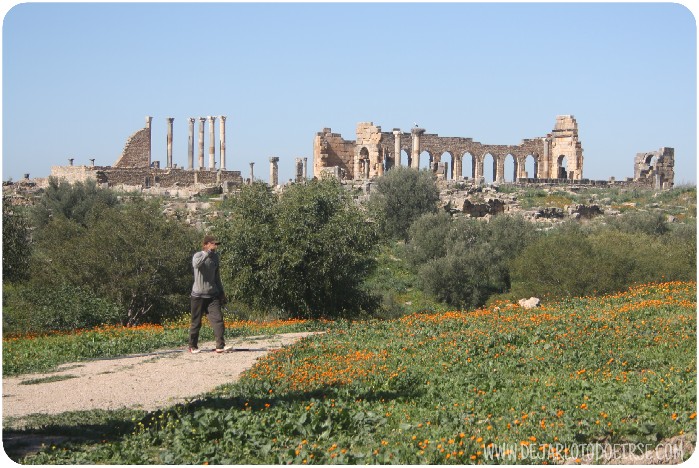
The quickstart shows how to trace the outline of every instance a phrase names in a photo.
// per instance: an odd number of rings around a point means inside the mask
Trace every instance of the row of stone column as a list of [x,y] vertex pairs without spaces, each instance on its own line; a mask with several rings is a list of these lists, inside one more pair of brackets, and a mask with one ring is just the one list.
[[[199,117],[198,151],[198,161],[197,170],[205,170],[204,146],[205,121],[209,120],[209,154],[208,169],[212,171],[216,169],[215,152],[215,124],[216,116],[210,116],[206,117]],[[218,116],[220,120],[219,129],[219,140],[220,170],[226,170],[226,159],[225,126],[226,116]],[[194,170],[194,128],[195,118],[189,117],[188,142],[188,170]],[[172,148],[173,134],[173,126],[174,118],[168,116],[167,121],[167,157],[166,168],[173,168]]]
[[[295,159],[296,166],[295,181],[300,182],[307,180],[307,164],[308,158],[304,157]],[[270,167],[270,185],[273,187],[279,185],[278,174],[278,167],[279,157],[269,157]],[[251,163],[251,182],[253,179],[253,163]]]

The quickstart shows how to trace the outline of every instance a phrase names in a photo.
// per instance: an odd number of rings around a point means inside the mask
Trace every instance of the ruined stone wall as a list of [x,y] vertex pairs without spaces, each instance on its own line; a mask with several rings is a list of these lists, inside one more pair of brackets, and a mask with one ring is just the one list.
[[674,148],[662,147],[657,152],[637,153],[634,163],[634,181],[641,183],[656,189],[665,189],[674,187]]
[[92,166],[51,166],[51,177],[65,180],[72,184],[78,182],[84,182],[88,180],[98,181],[98,167]]
[[[582,150],[581,144],[578,139],[578,129],[576,119],[571,115],[558,116],[552,134],[548,140],[550,142],[549,157],[542,176],[546,178],[564,178],[575,180],[582,178],[583,163]],[[563,158],[566,162],[566,168],[563,170]]]
[[[459,180],[463,178],[463,156],[469,156],[473,179],[483,180],[485,158],[489,153],[493,158],[494,181],[503,183],[506,179],[504,172],[506,158],[511,155],[514,160],[514,172],[511,179],[532,178],[582,180],[582,148],[578,138],[577,122],[572,115],[557,116],[553,132],[545,137],[525,139],[518,145],[489,145],[461,137],[441,137],[436,134],[426,134],[424,129],[413,128],[409,134],[396,129],[391,132],[382,132],[380,126],[376,126],[371,122],[361,122],[357,125],[355,141],[345,140],[338,134],[332,134],[329,128],[317,134],[314,145],[314,175],[318,176],[324,169],[339,166],[345,172],[345,178],[368,179],[382,175],[385,170],[400,163],[400,152],[405,151],[408,156],[407,166],[419,168],[421,153],[427,153],[433,170],[437,170],[441,164],[448,168],[444,175],[452,179]],[[534,174],[528,174],[525,168],[528,157],[534,158]],[[445,154],[450,155],[450,161],[441,161]]]
[[111,168],[103,169],[104,180],[111,186],[120,185],[141,186],[145,188],[154,186],[167,187],[187,186],[195,184],[216,185],[226,182],[233,182],[241,186],[243,182],[240,171],[195,171],[180,169],[123,168]]
[[123,151],[121,155],[114,164],[113,167],[150,167],[151,151],[151,133],[150,122],[148,119],[146,127],[136,132],[128,138]]
[[93,180],[101,184],[106,184],[110,187],[119,186],[133,186],[145,188],[152,187],[183,187],[196,184],[209,185],[218,185],[230,182],[240,187],[243,183],[240,171],[196,171],[180,169],[161,169],[145,167],[80,166],[53,166],[50,176],[66,180],[71,183],[82,182]]
[[319,177],[323,168],[339,167],[344,174],[344,178],[354,178],[354,168],[355,140],[344,140],[340,134],[332,133],[331,128],[326,128],[321,132],[317,133],[314,139],[314,176]]

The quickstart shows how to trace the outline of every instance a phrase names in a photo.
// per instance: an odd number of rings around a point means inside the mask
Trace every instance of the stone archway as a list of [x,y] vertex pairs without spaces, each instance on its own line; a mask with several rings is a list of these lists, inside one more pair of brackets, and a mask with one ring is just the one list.
[[557,157],[556,170],[556,178],[561,179],[568,179],[568,168],[567,159],[565,155],[560,155]]
[[497,173],[498,175],[497,166],[498,160],[496,156],[490,153],[485,153],[481,159],[481,171],[480,175],[483,180],[485,184],[490,184],[494,183],[497,179]]
[[369,152],[366,147],[362,147],[359,154],[359,159],[360,173],[363,178],[368,179],[370,174],[370,161]]
[[[508,183],[513,183],[517,181],[518,165],[516,157],[510,153],[509,153],[503,157],[503,170],[502,181]],[[507,177],[509,173],[511,177]]]
[[521,174],[523,178],[530,178],[534,179],[538,178],[538,160],[535,155],[529,154],[524,158],[524,162],[522,167],[524,171]]
[[465,179],[475,179],[476,169],[476,158],[471,152],[467,151],[463,153],[461,159],[462,163],[461,166],[462,170],[460,175]]

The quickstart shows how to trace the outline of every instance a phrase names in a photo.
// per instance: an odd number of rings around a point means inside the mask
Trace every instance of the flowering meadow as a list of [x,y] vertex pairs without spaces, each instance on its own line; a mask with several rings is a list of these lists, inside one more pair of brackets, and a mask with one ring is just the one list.
[[[185,317],[177,321],[163,325],[145,324],[137,326],[106,325],[94,328],[76,330],[69,332],[55,332],[43,334],[27,334],[3,338],[3,375],[7,376],[33,372],[41,372],[48,371],[63,363],[95,358],[113,357],[127,354],[144,353],[168,347],[181,348],[187,346],[188,338],[189,318]],[[320,321],[311,321],[292,319],[260,322],[241,320],[226,320],[226,339],[244,336],[264,335],[309,330],[325,330],[325,325]],[[200,335],[201,340],[213,340],[213,332],[207,323],[203,325]]]
[[88,446],[54,447],[24,461],[28,463],[211,464],[319,464],[396,463],[405,464],[560,463],[578,459],[579,446],[596,443],[623,444],[651,448],[677,435],[696,439],[696,282],[639,285],[621,293],[602,297],[570,299],[529,310],[504,302],[480,310],[410,315],[393,321],[336,322],[327,333],[313,336],[268,355],[247,372],[239,382],[221,387],[202,399],[154,413],[135,423],[133,433],[122,438]]

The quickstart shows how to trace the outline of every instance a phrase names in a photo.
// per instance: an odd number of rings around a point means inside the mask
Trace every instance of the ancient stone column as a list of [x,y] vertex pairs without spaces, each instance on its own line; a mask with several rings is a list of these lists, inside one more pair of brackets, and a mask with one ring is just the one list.
[[305,182],[307,179],[307,165],[308,159],[309,158],[305,157],[303,159],[303,178]]
[[173,161],[172,160],[172,155],[173,133],[173,126],[174,118],[169,117],[165,120],[167,120],[167,157],[166,168],[172,168]]
[[206,119],[205,117],[199,117],[199,138],[198,145],[199,149],[198,158],[198,170],[202,170],[204,167],[204,127]]
[[494,166],[495,176],[494,178],[496,182],[501,183],[505,182],[504,166],[506,156],[500,156],[495,159]]
[[148,152],[147,150],[148,158],[148,166],[150,167],[151,163],[152,147],[152,142],[151,125],[152,117],[150,116],[146,116],[146,127],[144,128],[148,129]]
[[209,150],[209,170],[215,170],[215,122],[216,116],[209,116],[208,118],[210,127],[209,128],[209,135],[210,139]]
[[226,171],[225,149],[226,151],[225,144],[225,126],[226,116],[221,115],[219,118],[220,122],[219,127],[219,140],[220,152],[219,150],[220,156],[220,170]]
[[90,163],[91,163],[90,167],[94,167],[95,165],[95,159],[89,159]]
[[189,117],[188,140],[188,165],[187,170],[193,170],[194,140],[194,126],[195,118]]
[[394,165],[399,168],[401,164],[400,160],[401,158],[401,133],[400,129],[395,128],[393,129],[394,139]]
[[462,166],[463,162],[462,160],[463,156],[460,157],[456,156],[454,158],[454,163],[452,167],[452,179],[455,180],[461,180],[463,177],[463,170]]
[[553,178],[550,173],[550,150],[551,138],[542,138],[544,150],[541,170],[542,172],[542,178]]
[[411,132],[412,134],[412,140],[411,163],[411,167],[419,170],[420,146],[420,137],[425,131],[425,129],[417,128],[413,128]]
[[483,158],[479,159],[475,157],[473,159],[473,173],[474,183],[479,186],[482,182],[483,174],[483,161],[484,155]]
[[254,162],[250,162],[250,183],[253,183],[254,181]]
[[73,166],[74,162],[74,159],[73,158],[69,158],[68,160],[69,164],[69,166]]
[[269,158],[270,164],[270,185],[275,188],[278,184],[278,165],[279,157],[271,157]]
[[295,158],[295,182],[302,182],[303,180],[303,165],[302,158]]

